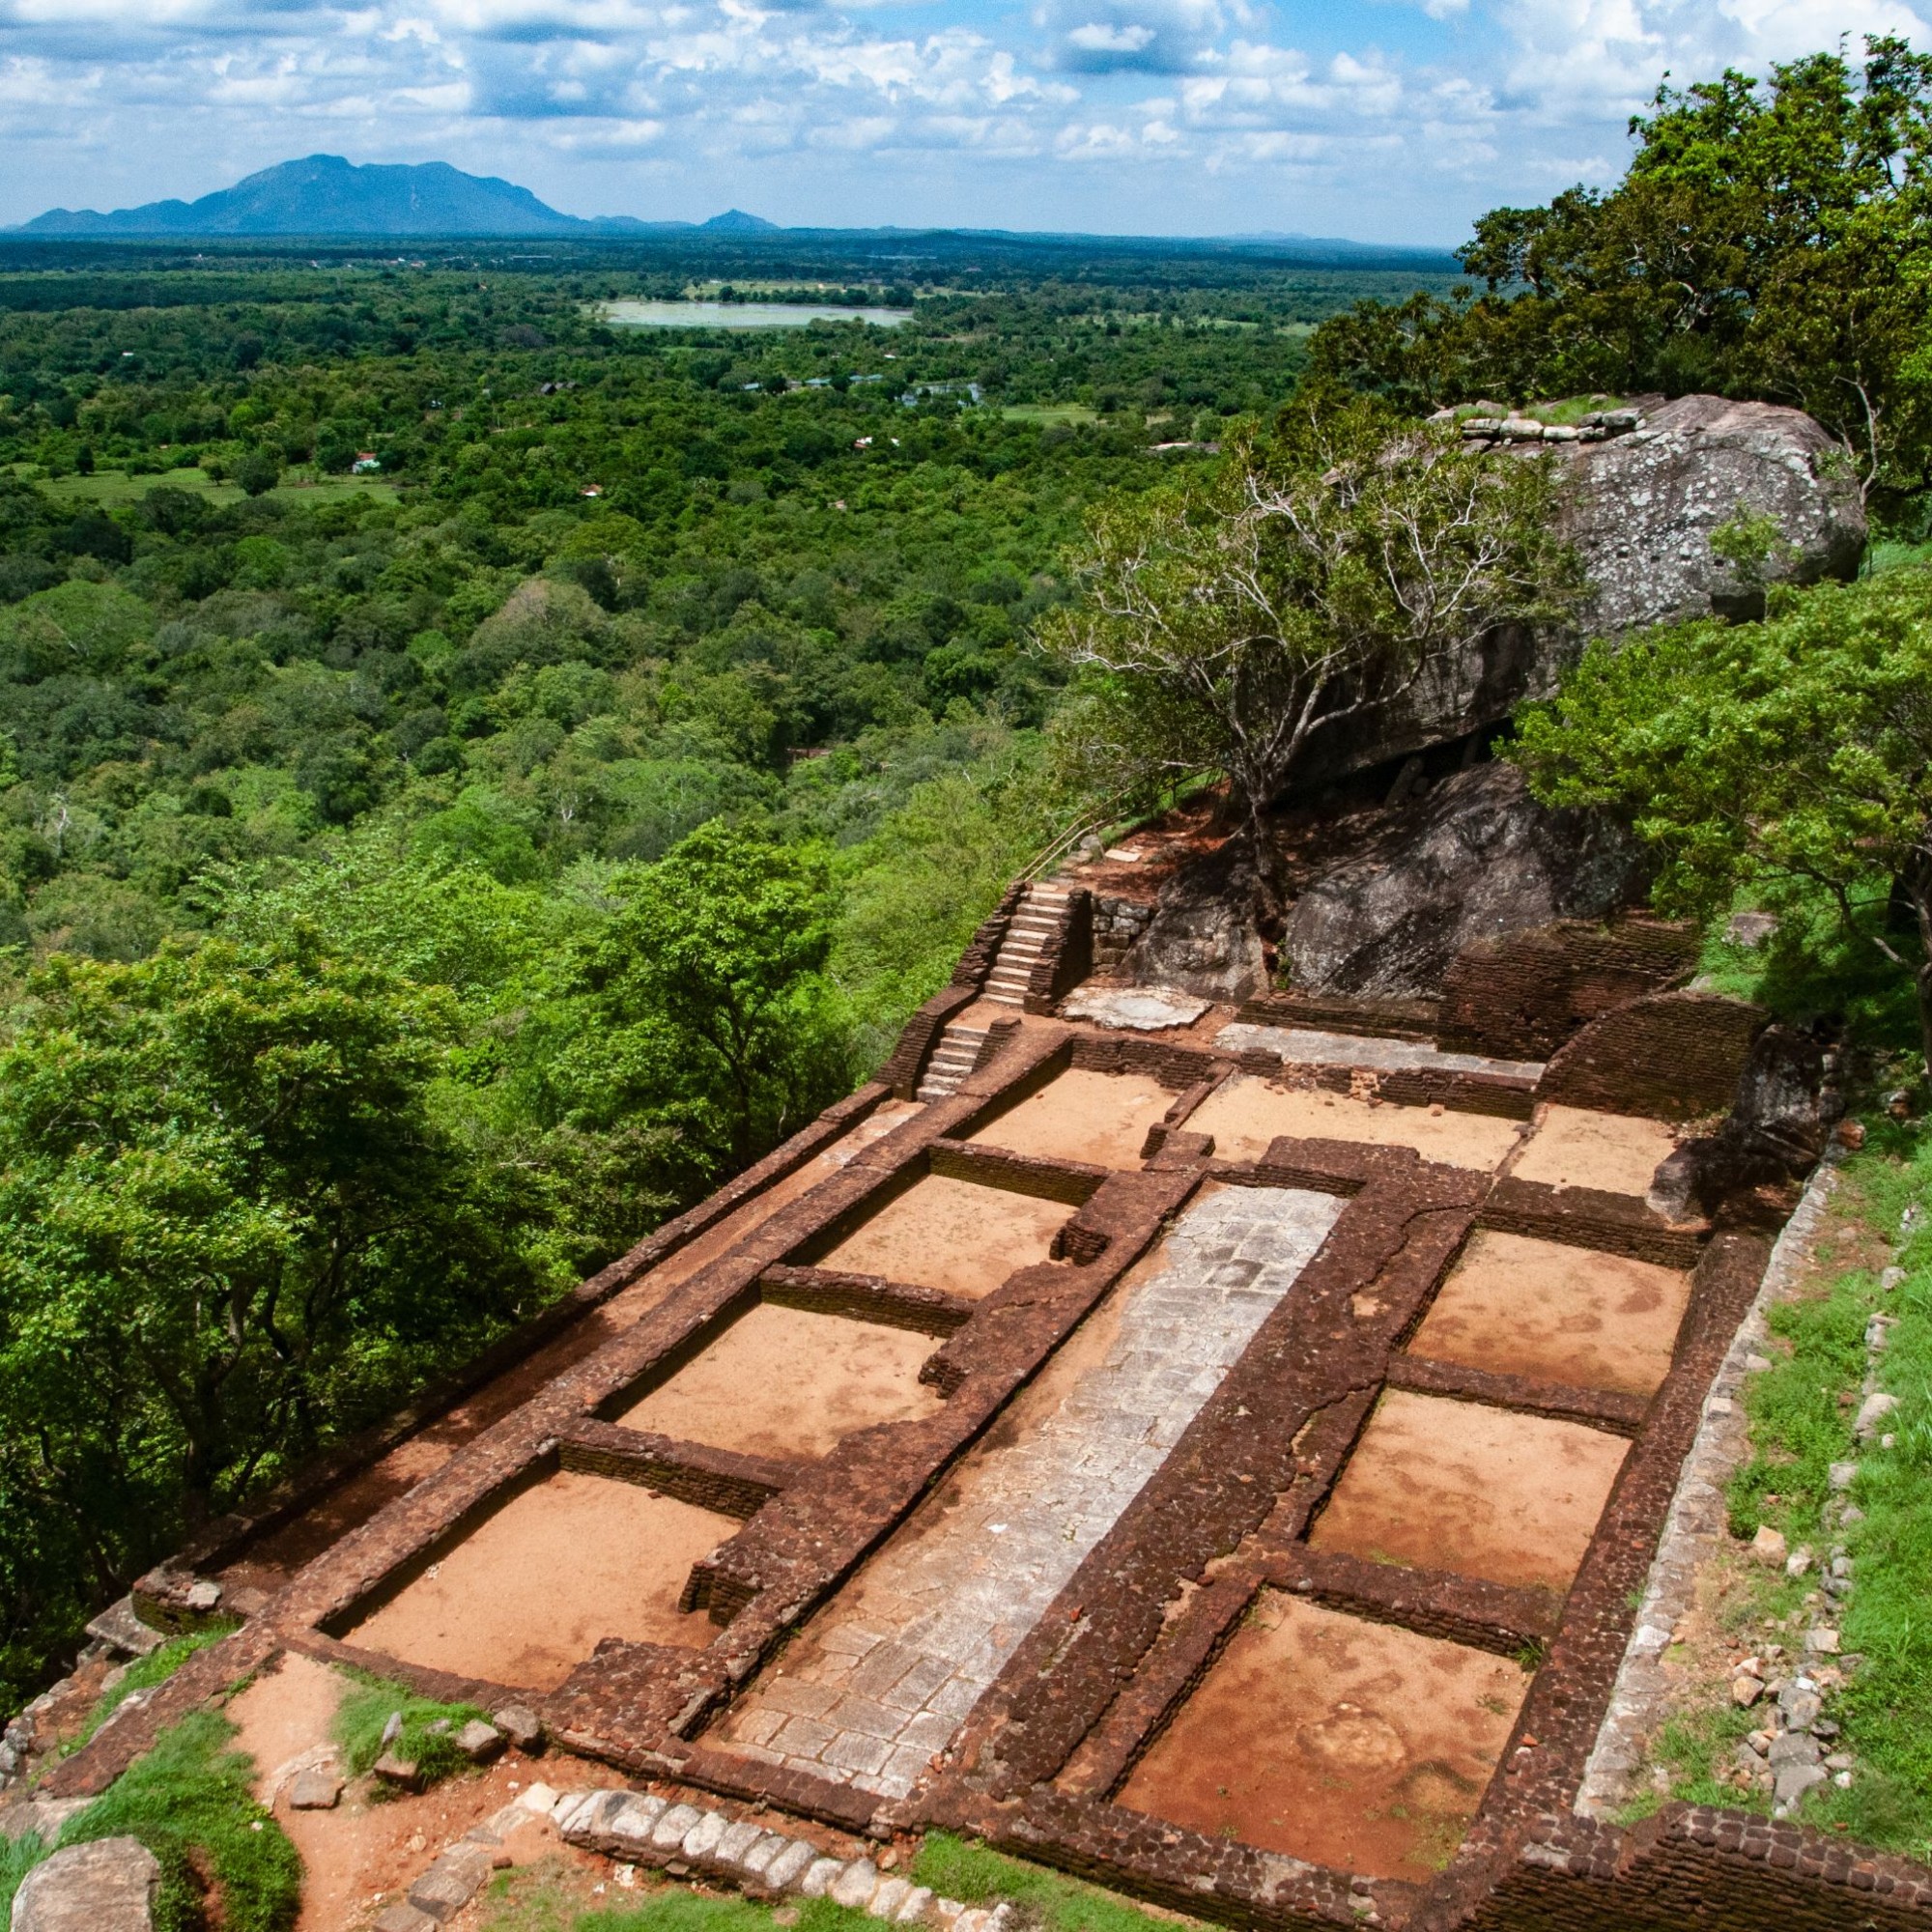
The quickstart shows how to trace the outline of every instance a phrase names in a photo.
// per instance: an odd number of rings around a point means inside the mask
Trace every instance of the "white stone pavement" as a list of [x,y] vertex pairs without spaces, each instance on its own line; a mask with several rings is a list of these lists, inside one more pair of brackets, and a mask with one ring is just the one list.
[[1338,1034],[1313,1029],[1288,1028],[1235,1022],[1223,1027],[1214,1039],[1214,1048],[1231,1053],[1256,1049],[1277,1055],[1287,1064],[1338,1065],[1384,1071],[1406,1070],[1481,1073],[1534,1080],[1541,1077],[1546,1064],[1513,1061],[1441,1050],[1430,1043],[1400,1038]]
[[947,1508],[900,1532],[806,1634],[805,1641],[728,1718],[719,1741],[726,1747],[893,1798],[905,1797],[1069,1578],[1142,1490],[1323,1241],[1344,1203],[1332,1196],[1301,1190],[1228,1187],[1200,1200],[1169,1234],[1154,1267],[1124,1287],[1114,1344],[1032,1435],[1011,1446],[982,1451],[965,1465]]

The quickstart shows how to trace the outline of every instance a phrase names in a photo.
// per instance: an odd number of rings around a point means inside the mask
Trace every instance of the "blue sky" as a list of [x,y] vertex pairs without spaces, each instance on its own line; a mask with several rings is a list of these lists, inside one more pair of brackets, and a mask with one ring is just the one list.
[[1393,242],[1454,243],[1482,209],[1617,177],[1628,151],[1626,125],[1667,69],[1682,82],[1734,64],[1752,69],[1875,29],[1932,44],[1932,0],[0,0],[0,225],[56,205],[107,207],[207,192],[272,161],[324,151],[360,161],[439,159],[518,181],[567,212],[698,219],[734,204],[790,225],[939,224],[1150,234],[1308,233]]

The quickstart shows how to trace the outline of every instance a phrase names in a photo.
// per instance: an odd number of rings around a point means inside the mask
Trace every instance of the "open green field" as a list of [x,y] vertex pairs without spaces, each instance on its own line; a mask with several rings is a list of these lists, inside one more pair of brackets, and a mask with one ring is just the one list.
[[[165,485],[223,505],[242,500],[244,493],[233,482],[216,482],[196,467],[139,475],[104,469],[90,475],[70,475],[43,481],[41,486],[56,500],[92,503],[111,507],[139,501],[150,490]],[[352,496],[393,501],[398,495],[398,486],[390,482],[360,477],[328,477],[318,481],[284,484],[269,494],[287,502],[315,502]],[[15,465],[14,473],[30,476],[35,466]]]
[[1043,425],[1090,425],[1099,420],[1097,412],[1086,404],[1060,404],[1011,405],[1003,408],[1001,413],[1005,420]]

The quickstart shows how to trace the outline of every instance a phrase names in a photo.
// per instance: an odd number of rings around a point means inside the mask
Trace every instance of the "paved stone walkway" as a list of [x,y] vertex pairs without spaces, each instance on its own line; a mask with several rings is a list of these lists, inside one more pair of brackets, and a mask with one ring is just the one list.
[[1199,1202],[1168,1235],[1157,1269],[1125,1290],[1114,1344],[1030,1438],[970,1460],[955,1486],[959,1500],[895,1538],[787,1659],[728,1719],[720,1741],[727,1747],[890,1797],[905,1797],[1078,1567],[1142,1490],[1325,1238],[1344,1203],[1332,1196],[1300,1190],[1228,1187]]
[[1546,1064],[1513,1061],[1441,1050],[1427,1042],[1389,1037],[1336,1034],[1313,1029],[1287,1028],[1234,1022],[1221,1029],[1214,1040],[1215,1050],[1233,1053],[1256,1048],[1276,1055],[1288,1064],[1343,1065],[1382,1071],[1414,1070],[1485,1073],[1530,1079],[1541,1078]]

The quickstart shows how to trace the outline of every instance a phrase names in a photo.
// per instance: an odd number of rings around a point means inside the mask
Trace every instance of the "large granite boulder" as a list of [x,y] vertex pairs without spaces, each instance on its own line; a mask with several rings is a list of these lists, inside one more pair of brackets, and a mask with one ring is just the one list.
[[1406,999],[1437,992],[1451,962],[1466,946],[1560,919],[1599,919],[1637,896],[1645,880],[1640,849],[1630,834],[1605,815],[1590,810],[1550,809],[1535,801],[1517,768],[1498,762],[1459,773],[1389,816],[1362,847],[1306,888],[1288,915],[1281,950],[1291,984],[1299,992]]
[[1259,883],[1250,852],[1242,840],[1230,839],[1214,852],[1177,872],[1162,886],[1151,921],[1125,955],[1122,970],[1132,984],[1175,989],[1209,1001],[1237,1002],[1252,996],[1266,984],[1266,966],[1258,922]]
[[155,1856],[134,1837],[119,1835],[57,1851],[29,1872],[16,1889],[12,1908],[11,1932],[152,1932],[154,1904],[161,1873]]
[[1767,563],[1766,580],[1804,582],[1855,574],[1866,541],[1866,524],[1858,485],[1842,449],[1812,417],[1795,409],[1691,394],[1648,410],[1635,432],[1605,442],[1559,444],[1568,528],[1597,592],[1586,615],[1589,630],[1616,633],[1646,624],[1712,614],[1751,616],[1762,610],[1762,586],[1746,581],[1711,551],[1710,535],[1739,515],[1772,518],[1780,531],[1783,549]]
[[1595,589],[1577,626],[1558,633],[1502,626],[1455,661],[1438,662],[1399,700],[1314,742],[1297,780],[1303,785],[1318,783],[1453,740],[1505,719],[1521,700],[1549,696],[1589,635],[1620,633],[1652,622],[1716,614],[1748,616],[1762,606],[1762,586],[1745,582],[1710,550],[1711,533],[1739,516],[1771,518],[1777,527],[1783,551],[1767,564],[1766,579],[1804,582],[1855,572],[1867,535],[1861,501],[1841,451],[1816,420],[1791,408],[1693,395],[1648,405],[1632,432],[1599,441],[1512,442],[1469,459],[1501,463],[1544,454],[1558,465],[1565,526]]

